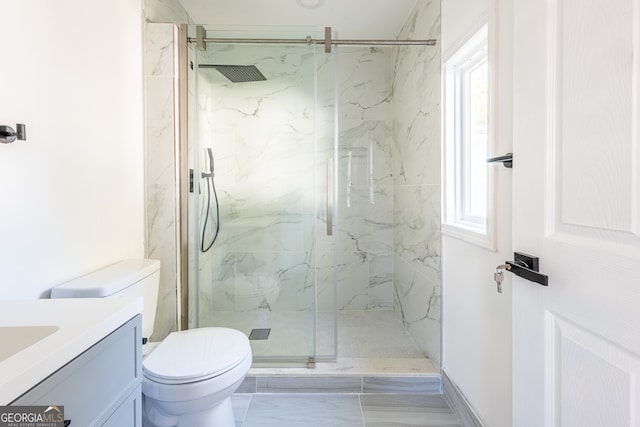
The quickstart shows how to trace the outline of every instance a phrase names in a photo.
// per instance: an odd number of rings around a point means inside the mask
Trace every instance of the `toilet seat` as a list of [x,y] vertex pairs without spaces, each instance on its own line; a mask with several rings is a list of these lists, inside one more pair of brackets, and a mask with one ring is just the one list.
[[250,344],[246,335],[239,331],[227,328],[215,327],[208,327],[170,333],[143,362],[143,375],[149,380],[163,384],[184,384],[202,381],[221,375],[231,370],[244,361],[251,352]]

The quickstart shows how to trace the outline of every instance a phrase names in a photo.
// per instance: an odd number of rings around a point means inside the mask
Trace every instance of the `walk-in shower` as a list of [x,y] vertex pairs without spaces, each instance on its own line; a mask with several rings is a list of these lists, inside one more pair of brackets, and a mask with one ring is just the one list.
[[[409,142],[419,148],[425,139],[417,133],[428,115],[401,100],[396,114],[391,105],[395,86],[406,86],[396,75],[401,52],[390,47],[362,47],[332,48],[332,41],[318,43],[312,30],[275,34],[271,31],[224,31],[210,27],[205,35],[219,41],[197,50],[204,42],[190,44],[189,119],[189,168],[193,169],[189,207],[190,238],[197,241],[189,252],[189,327],[228,326],[250,335],[255,362],[309,362],[347,358],[425,359],[426,352],[420,334],[410,334],[406,329],[418,327],[438,343],[439,305],[438,251],[436,247],[438,212],[432,219],[424,210],[438,194],[405,184],[413,171],[398,166],[398,158],[411,157]],[[404,123],[411,117],[404,146],[395,145],[394,122]],[[275,39],[277,43],[235,43],[241,39],[257,40]],[[295,39],[304,43],[286,43]]]

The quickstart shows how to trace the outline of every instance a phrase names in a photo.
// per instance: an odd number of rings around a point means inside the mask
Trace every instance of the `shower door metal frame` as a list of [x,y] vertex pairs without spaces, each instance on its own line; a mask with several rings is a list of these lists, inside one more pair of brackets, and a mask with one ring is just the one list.
[[178,137],[179,181],[178,189],[179,197],[179,234],[178,238],[179,246],[177,251],[178,257],[177,263],[178,267],[178,301],[177,314],[178,330],[188,330],[189,273],[188,226],[188,192],[189,179],[188,156],[188,24],[181,24],[179,32],[178,65],[179,94],[178,99],[178,128],[177,133]]
[[409,45],[418,46],[422,45],[429,46],[434,46],[438,43],[436,39],[417,39],[413,40],[389,39],[332,39],[333,32],[331,27],[324,27],[324,39],[315,39],[308,35],[303,39],[289,38],[291,39],[275,38],[210,38],[206,37],[206,31],[204,27],[200,25],[196,27],[196,38],[188,38],[188,43],[195,43],[199,50],[206,50],[206,43],[265,44],[285,44],[290,45],[294,44],[319,45],[323,45],[325,53],[332,53],[332,46],[346,45],[359,46],[405,46]]

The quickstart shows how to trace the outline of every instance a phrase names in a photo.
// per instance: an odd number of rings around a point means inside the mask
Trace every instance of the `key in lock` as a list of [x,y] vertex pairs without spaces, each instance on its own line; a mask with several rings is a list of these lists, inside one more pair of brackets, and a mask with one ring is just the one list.
[[508,265],[503,264],[496,267],[496,270],[494,274],[494,281],[496,282],[497,288],[498,293],[502,293],[502,283],[504,279],[504,270],[506,269],[510,269]]

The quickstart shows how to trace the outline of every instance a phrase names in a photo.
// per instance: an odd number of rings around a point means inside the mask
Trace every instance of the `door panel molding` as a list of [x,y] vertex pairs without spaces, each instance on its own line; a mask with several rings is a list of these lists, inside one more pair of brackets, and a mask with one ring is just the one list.
[[[633,42],[640,32],[638,0],[613,0],[604,4],[595,0],[557,0],[550,3],[547,16],[548,124],[547,156],[549,165],[553,165],[547,172],[547,184],[546,235],[559,242],[599,247],[604,243],[611,251],[628,256],[637,257],[640,244],[640,210],[638,206],[640,195],[640,156],[638,145],[640,78],[638,63],[640,44]],[[598,144],[585,145],[585,141],[592,140],[595,134]],[[595,55],[602,57],[595,65],[591,58]],[[607,178],[612,174],[618,177],[614,180]],[[612,44],[620,48],[609,49]]]
[[[636,378],[640,368],[640,358],[602,336],[599,336],[548,310],[545,312],[546,334],[546,361],[547,367],[545,376],[547,413],[546,425],[592,425],[625,426],[636,425],[637,420],[634,411],[640,397],[640,385]],[[581,403],[577,404],[574,398],[577,394],[582,394]]]

